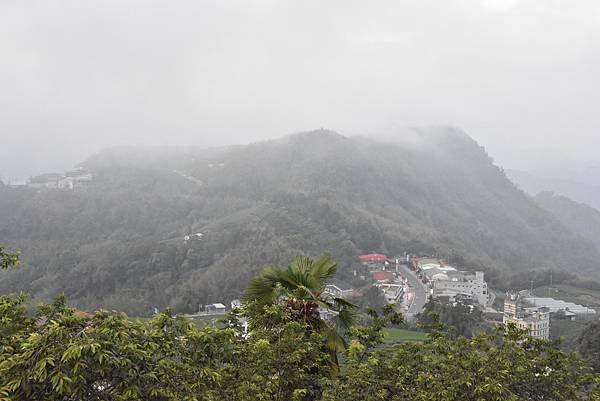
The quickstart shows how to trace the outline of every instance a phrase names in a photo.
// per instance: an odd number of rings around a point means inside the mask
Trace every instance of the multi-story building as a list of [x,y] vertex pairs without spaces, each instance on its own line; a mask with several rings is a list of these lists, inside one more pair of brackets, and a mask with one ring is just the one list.
[[57,173],[47,173],[34,177],[30,178],[28,182],[28,187],[33,188],[58,188],[58,183],[62,177],[62,175]]
[[449,267],[441,267],[443,268],[429,269],[426,273],[432,283],[434,299],[441,297],[448,297],[451,299],[456,299],[456,297],[470,299],[475,303],[484,308],[488,305],[489,295],[487,284],[484,279],[484,272],[478,272],[457,271]]
[[504,304],[503,324],[513,323],[517,328],[527,330],[530,337],[547,340],[549,338],[550,326],[550,310],[545,307],[523,307],[523,300],[519,294],[513,293],[507,293]]
[[58,187],[62,189],[68,189],[73,190],[78,189],[85,188],[89,185],[93,178],[92,174],[86,169],[80,167],[71,171],[67,172],[58,183]]
[[30,188],[43,189],[70,189],[70,190],[86,188],[93,181],[93,176],[91,172],[84,168],[80,167],[64,174],[54,173],[48,173],[33,177],[32,177],[27,181],[26,186]]

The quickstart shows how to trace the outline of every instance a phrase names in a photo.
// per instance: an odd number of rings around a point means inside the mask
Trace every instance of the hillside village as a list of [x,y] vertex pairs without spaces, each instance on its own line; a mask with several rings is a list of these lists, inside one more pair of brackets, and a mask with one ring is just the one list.
[[[597,313],[593,308],[547,297],[535,297],[532,291],[509,292],[505,294],[502,310],[498,311],[494,307],[497,295],[488,286],[481,271],[472,271],[460,270],[435,257],[408,255],[389,257],[383,254],[366,254],[357,257],[362,267],[360,271],[354,271],[353,274],[369,286],[376,287],[387,303],[395,305],[410,321],[422,313],[427,302],[435,301],[448,305],[461,305],[486,312],[494,324],[514,324],[517,328],[525,330],[532,337],[546,340],[550,338],[551,315],[554,319],[583,320],[596,319]],[[241,306],[240,300],[231,300],[231,310],[222,302],[206,305],[199,305],[199,312],[187,316],[193,318],[217,317]],[[364,288],[343,288],[334,284],[328,284],[323,292],[328,296],[356,301],[361,297]],[[334,317],[336,313],[326,310],[320,310],[321,318],[328,319]]]
[[82,167],[79,167],[64,173],[47,173],[32,177],[24,181],[12,181],[7,183],[8,188],[20,189],[24,188],[41,189],[79,190],[88,188],[94,177],[91,171]]

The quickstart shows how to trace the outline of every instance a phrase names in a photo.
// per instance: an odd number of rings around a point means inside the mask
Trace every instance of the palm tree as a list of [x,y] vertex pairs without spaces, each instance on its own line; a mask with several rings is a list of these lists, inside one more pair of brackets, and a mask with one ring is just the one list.
[[[284,305],[290,312],[295,320],[305,323],[309,329],[324,334],[327,340],[327,348],[332,358],[333,366],[337,368],[337,352],[342,352],[347,345],[343,334],[349,330],[354,321],[356,306],[341,298],[331,297],[323,293],[327,280],[335,275],[338,264],[331,262],[330,255],[326,254],[315,260],[311,259],[305,256],[299,256],[285,269],[273,266],[265,267],[262,272],[251,280],[244,296],[244,302],[261,310],[266,306],[276,304]],[[330,321],[321,320],[319,309],[327,309],[332,311],[336,314]]]

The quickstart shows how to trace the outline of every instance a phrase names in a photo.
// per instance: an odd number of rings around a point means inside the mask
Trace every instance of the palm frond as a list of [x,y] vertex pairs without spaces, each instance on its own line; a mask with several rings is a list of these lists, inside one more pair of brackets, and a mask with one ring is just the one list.
[[272,304],[276,301],[278,294],[278,289],[281,284],[281,271],[279,268],[272,266],[267,266],[262,270],[260,274],[253,278],[250,282],[243,297],[243,302],[248,303],[253,302],[262,305]]
[[338,309],[346,308],[349,309],[356,309],[359,307],[343,298],[333,298],[332,301],[333,305]]
[[286,270],[282,271],[281,277],[283,285],[287,288],[292,289],[298,286],[304,285],[305,286],[309,284],[307,279],[308,275],[305,270],[294,265],[290,265]]
[[326,253],[318,259],[314,261],[310,267],[310,277],[312,282],[315,287],[319,288],[323,288],[325,285],[327,280],[332,278],[335,274],[337,270],[337,264],[330,261],[330,255]]
[[346,343],[343,337],[339,333],[338,331],[333,328],[328,328],[325,333],[326,336],[327,348],[332,351],[339,352],[343,352],[346,348]]
[[[336,372],[339,368],[337,353],[344,351],[346,344],[344,337],[354,323],[356,306],[342,298],[332,298],[321,294],[327,281],[335,275],[338,266],[330,260],[329,254],[325,254],[314,261],[306,256],[298,256],[284,269],[272,266],[265,267],[260,274],[251,280],[242,300],[246,303],[260,307],[283,300],[291,311],[296,313],[298,319],[304,319],[311,329],[325,335],[325,344],[331,356],[332,371]],[[319,316],[317,308],[333,310],[336,315],[329,321],[322,320]],[[258,324],[270,326],[268,320],[262,323],[259,318]]]
[[294,296],[300,299],[304,299],[305,300],[314,302],[318,304],[321,303],[321,299],[315,295],[315,294],[312,289],[309,288],[303,285],[299,285],[294,289],[293,294]]
[[346,332],[352,327],[356,320],[356,314],[354,310],[349,308],[342,308],[338,313],[333,319],[334,324],[337,329]]
[[308,271],[314,262],[308,257],[304,255],[298,255],[292,262],[290,265],[292,268],[304,271]]

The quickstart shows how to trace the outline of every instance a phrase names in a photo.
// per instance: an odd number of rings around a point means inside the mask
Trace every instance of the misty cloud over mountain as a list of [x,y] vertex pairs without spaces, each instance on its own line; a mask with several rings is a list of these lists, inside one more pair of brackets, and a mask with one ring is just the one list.
[[560,159],[562,168],[571,160],[588,160],[596,158],[600,117],[597,112],[600,62],[600,4],[592,0],[574,2],[510,0],[410,1],[382,1],[375,4],[351,1],[278,2],[269,0],[201,1],[143,1],[124,0],[107,2],[31,2],[5,1],[0,4],[0,110],[0,175],[5,181],[49,171],[64,170],[104,147],[126,144],[181,145],[210,146],[250,142],[323,126],[350,135],[372,136],[390,128],[443,124],[460,127],[475,137],[503,166],[523,169]]
[[0,291],[21,290],[32,293],[36,300],[49,299],[62,292],[82,308],[109,307],[143,315],[155,305],[193,313],[199,304],[239,298],[249,278],[265,264],[282,264],[299,254],[317,255],[328,249],[340,264],[336,279],[346,287],[355,279],[353,271],[360,268],[357,255],[374,252],[396,255],[411,252],[434,253],[465,269],[484,270],[491,285],[503,289],[524,285],[519,275],[537,269],[561,269],[564,274],[581,273],[589,277],[599,277],[595,263],[600,255],[593,243],[562,225],[558,219],[513,185],[476,142],[459,130],[438,128],[412,132],[412,140],[375,141],[364,137],[349,138],[330,131],[319,130],[250,145],[208,149],[148,147],[118,147],[98,153],[82,164],[91,171],[95,179],[82,190],[0,188],[0,236],[7,246],[22,250],[24,269],[4,275]]

